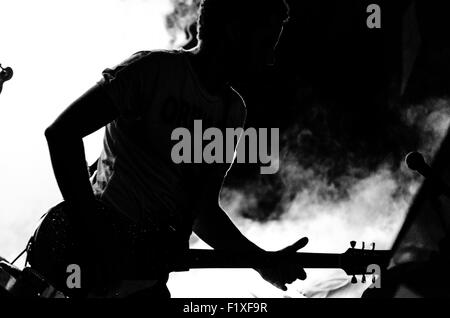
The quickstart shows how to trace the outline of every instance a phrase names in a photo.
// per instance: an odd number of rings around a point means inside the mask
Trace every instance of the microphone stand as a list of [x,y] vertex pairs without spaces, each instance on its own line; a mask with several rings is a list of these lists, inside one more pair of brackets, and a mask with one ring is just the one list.
[[440,247],[441,251],[450,251],[450,243],[449,238],[450,230],[445,217],[443,209],[443,206],[439,200],[438,196],[442,195],[450,199],[450,188],[448,184],[425,162],[423,155],[417,152],[412,152],[407,156],[405,161],[409,169],[417,172],[427,179],[431,187],[435,190],[437,195],[433,197],[432,201],[432,205],[436,211],[441,221],[443,229],[445,233],[445,237],[440,243]]

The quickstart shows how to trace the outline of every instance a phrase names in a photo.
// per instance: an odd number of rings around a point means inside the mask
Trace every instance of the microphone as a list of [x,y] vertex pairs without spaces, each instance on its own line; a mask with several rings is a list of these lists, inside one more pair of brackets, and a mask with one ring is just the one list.
[[426,178],[435,189],[441,194],[443,194],[450,198],[450,188],[440,177],[435,174],[433,170],[425,161],[423,155],[418,152],[412,152],[407,155],[405,161],[409,169],[417,172]]
[[3,68],[1,64],[0,65],[0,93],[1,93],[3,86],[4,82],[8,81],[9,80],[13,77],[13,71],[11,67],[9,67]]
[[432,170],[430,166],[425,162],[423,155],[418,152],[410,152],[406,157],[405,161],[409,169],[417,172],[426,178],[432,177]]

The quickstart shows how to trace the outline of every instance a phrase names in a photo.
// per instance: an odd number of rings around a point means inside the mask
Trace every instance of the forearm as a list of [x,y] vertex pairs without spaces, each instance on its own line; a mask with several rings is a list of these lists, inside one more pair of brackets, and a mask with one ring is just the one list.
[[95,198],[90,184],[83,143],[83,138],[104,126],[116,118],[117,114],[109,98],[98,85],[95,85],[68,107],[55,121],[51,126],[46,129],[45,134],[48,143],[51,160],[56,179],[63,197],[66,201],[71,203],[76,207],[83,207],[89,204]]
[[194,224],[194,232],[205,242],[216,250],[229,250],[247,252],[245,251],[254,252],[260,252],[262,249],[245,237],[218,204],[214,204],[209,210],[205,210],[198,214],[197,218]]
[[58,185],[63,196],[64,200],[78,207],[81,207],[94,200],[94,195],[90,184],[88,171],[86,163],[84,148],[82,139],[74,136],[61,136],[58,132],[49,128],[46,132],[46,136],[48,143],[51,160],[54,172]]

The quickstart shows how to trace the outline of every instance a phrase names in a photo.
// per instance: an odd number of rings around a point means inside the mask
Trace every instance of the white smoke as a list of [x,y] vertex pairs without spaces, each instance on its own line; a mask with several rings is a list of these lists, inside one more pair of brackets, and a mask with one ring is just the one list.
[[422,140],[421,149],[424,155],[426,155],[431,159],[437,151],[447,132],[450,122],[450,100],[443,98],[433,98],[428,100],[427,100],[422,104],[410,106],[404,113],[404,121],[421,132]]
[[170,14],[166,15],[166,27],[171,37],[171,41],[170,43],[172,47],[180,47],[188,43],[192,38],[192,34],[189,33],[189,27],[197,21],[198,17],[198,10],[201,0],[169,0],[172,4],[174,9]]
[[[278,250],[307,235],[310,243],[301,251],[321,253],[343,253],[350,247],[349,242],[353,240],[358,242],[358,248],[364,240],[367,248],[373,241],[378,249],[390,249],[402,225],[409,207],[420,186],[422,179],[418,177],[403,164],[398,169],[387,163],[363,177],[358,179],[350,169],[344,180],[347,188],[346,196],[338,195],[335,186],[321,173],[326,169],[320,166],[305,168],[299,165],[293,160],[284,160],[279,171],[288,192],[293,190],[288,185],[296,185],[308,179],[307,186],[297,192],[294,199],[283,203],[283,213],[280,218],[263,223],[240,216],[240,211],[255,207],[256,194],[224,189],[222,195],[223,199],[222,204],[233,220],[248,238],[267,250]],[[370,278],[365,284],[350,285],[350,278],[341,270],[307,270],[308,278],[305,282],[296,281],[285,294],[264,282],[250,270],[221,270],[220,276],[216,270],[204,271],[194,271],[189,274],[173,274],[169,285],[173,291],[173,297],[193,297],[191,291],[185,290],[184,286],[195,284],[201,289],[211,289],[211,284],[217,287],[208,297],[359,297],[370,284]],[[421,132],[421,144],[419,150],[429,158],[433,158],[447,132],[450,121],[450,108],[449,101],[444,99],[428,100],[424,105],[413,105],[404,112],[404,119],[407,124]],[[193,239],[192,247],[200,248],[206,245],[202,242]]]

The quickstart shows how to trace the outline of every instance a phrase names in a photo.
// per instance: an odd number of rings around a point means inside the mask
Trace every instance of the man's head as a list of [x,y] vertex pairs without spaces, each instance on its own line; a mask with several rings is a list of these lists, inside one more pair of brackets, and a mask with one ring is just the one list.
[[227,58],[234,70],[240,72],[253,73],[259,71],[266,65],[272,62],[274,49],[281,34],[283,25],[289,16],[288,7],[285,0],[203,0],[200,15],[198,35],[202,50],[224,50]]

